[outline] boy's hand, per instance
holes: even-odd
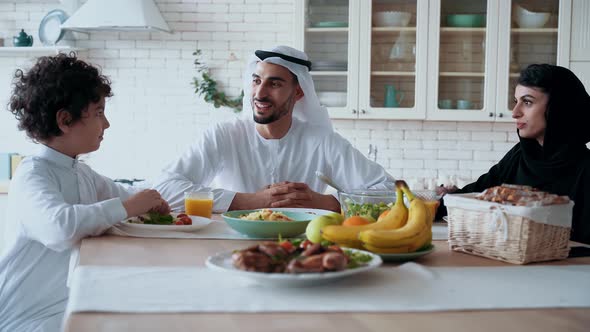
[[[129,198],[122,203],[127,212],[127,218],[146,213],[150,211],[154,211],[159,212],[164,214],[169,213],[170,209],[168,204],[161,196],[156,190],[148,189],[139,192]]]

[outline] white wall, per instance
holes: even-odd
[[[79,35],[76,45],[90,50],[80,53],[83,58],[102,67],[104,73],[112,79],[115,96],[107,103],[107,115],[111,123],[100,150],[89,157],[88,161],[97,171],[114,178],[151,178],[157,175],[162,167],[173,159],[205,128],[214,122],[234,116],[230,111],[215,109],[195,96],[191,84],[194,71],[192,52],[197,48],[202,50],[214,76],[226,92],[236,95],[240,92],[242,67],[252,50],[269,47],[276,44],[293,44],[293,6],[293,0],[155,0],[174,33],[169,35],[158,33],[94,33],[90,35]],[[370,143],[378,147],[378,161],[395,177],[443,178],[451,174],[474,179],[500,159],[517,140],[513,124],[414,121],[334,120],[335,128],[365,154]],[[61,6],[57,1],[30,1],[5,2],[0,2],[0,20],[15,20],[13,36],[21,26],[37,37],[38,24],[47,11]],[[0,114],[0,151],[30,153],[33,147],[16,128],[16,122],[10,113],[4,110]],[[6,105],[10,90],[10,80],[15,68],[28,65],[27,56],[0,55],[0,104]]]

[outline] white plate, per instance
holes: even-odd
[[[189,215],[192,221],[192,225],[166,225],[146,224],[142,224],[132,223],[128,221],[138,217],[129,218],[123,221],[122,225],[127,227],[146,230],[165,231],[180,231],[189,232],[193,231],[198,230],[205,227],[210,224],[212,220],[208,218],[197,216],[193,216]],[[176,217],[179,213],[171,213],[172,217]]]
[[[313,273],[290,274],[286,273],[272,273],[252,272],[240,270],[233,266],[232,257],[233,251],[221,252],[207,258],[206,265],[210,269],[232,274],[250,279],[260,284],[267,286],[296,287],[299,286],[312,286],[320,284],[353,275],[369,271],[376,268],[382,264],[382,260],[378,255],[365,251],[347,248],[344,250],[357,251],[370,255],[373,259],[362,267],[335,272]]]
[[[49,12],[42,20],[39,27],[39,38],[43,45],[50,46],[54,45],[63,38],[65,31],[61,29],[61,24],[66,21],[68,17],[66,13],[62,10],[57,9]]]
[[[442,219],[443,221],[448,223],[449,221],[449,220],[448,216],[443,216]]]

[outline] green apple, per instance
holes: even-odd
[[[342,223],[344,219],[342,215],[334,212],[326,215],[319,216],[311,220],[307,226],[306,231],[306,235],[309,240],[314,243],[319,243],[322,241],[321,230],[324,227],[328,225],[338,225]]]

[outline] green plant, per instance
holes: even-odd
[[[201,50],[198,49],[192,54],[196,57],[194,62],[198,76],[193,78],[192,84],[194,85],[196,94],[203,97],[206,102],[213,104],[216,109],[222,106],[232,108],[236,113],[242,111],[242,101],[244,94],[243,89],[239,96],[234,99],[230,98],[223,92],[217,90],[217,82],[210,76],[208,67],[201,62]]]

